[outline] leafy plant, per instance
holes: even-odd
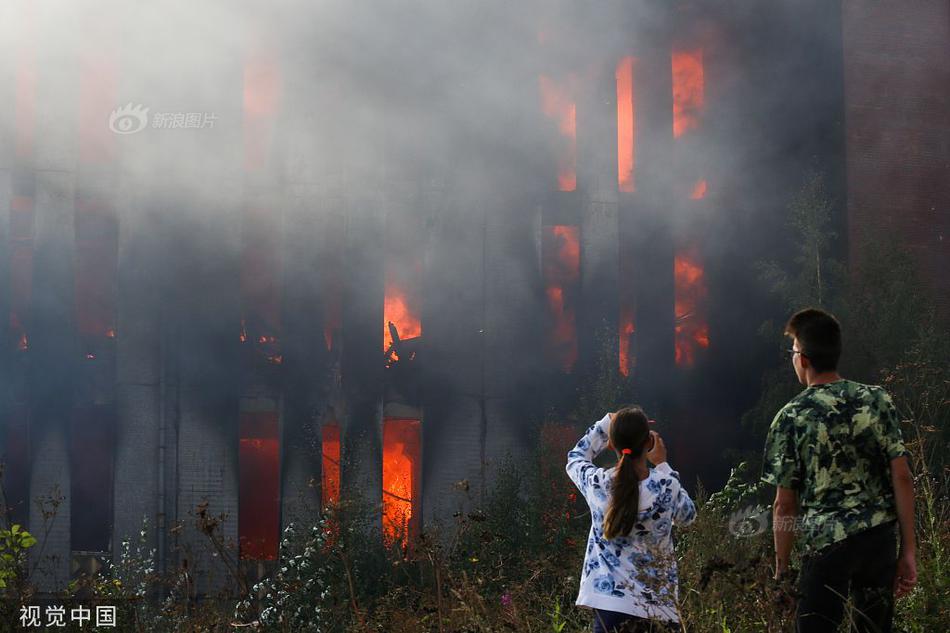
[[[285,528],[280,545],[281,564],[274,574],[253,586],[251,595],[238,603],[236,609],[236,617],[241,621],[253,621],[259,630],[274,631],[322,631],[326,628],[331,602],[329,598],[332,583],[330,576],[335,570],[327,555],[333,544],[333,529],[329,519],[325,517],[312,527],[301,534],[297,526],[290,524]]]
[[[37,544],[37,539],[18,524],[14,524],[8,529],[0,529],[0,589],[6,589],[9,582],[13,581],[21,575],[25,566],[27,550]]]
[[[568,622],[563,618],[560,607],[560,601],[555,601],[553,610],[551,613],[551,630],[555,633],[562,633]]]

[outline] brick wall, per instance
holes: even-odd
[[[845,0],[842,5],[847,161],[847,207],[852,264],[873,250],[876,239],[895,239],[911,249],[921,267],[924,282],[935,289],[937,302],[943,314],[950,314],[950,189],[950,5],[944,0],[916,0],[910,3],[893,0]]]

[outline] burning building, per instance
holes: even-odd
[[[853,104],[842,89],[842,37],[813,36],[809,53],[821,71],[793,72],[782,63],[791,56],[812,69],[799,38],[819,22],[841,25],[841,14],[817,0],[789,10],[799,23],[795,32],[764,8],[739,13],[641,2],[582,12],[569,2],[536,3],[536,16],[510,15],[507,3],[483,3],[487,13],[451,17],[429,7],[420,14],[368,16],[342,2],[334,15],[313,15],[316,27],[280,11],[235,19],[227,43],[207,46],[205,26],[176,29],[176,41],[120,12],[107,17],[76,14],[84,29],[64,34],[62,18],[22,1],[0,74],[0,405],[5,501],[16,520],[40,531],[51,501],[58,519],[48,529],[43,589],[60,589],[74,575],[102,567],[148,516],[160,569],[188,565],[201,593],[215,589],[217,562],[197,547],[195,508],[207,504],[208,513],[225,515],[221,533],[260,574],[276,559],[280,531],[290,520],[311,518],[321,507],[357,495],[378,506],[378,530],[387,543],[407,545],[429,521],[480,502],[499,459],[526,454],[538,441],[537,422],[581,425],[587,421],[569,419],[575,388],[604,367],[622,377],[630,400],[642,402],[665,427],[686,474],[722,475],[703,446],[723,446],[740,435],[734,422],[749,396],[732,397],[759,383],[742,350],[752,344],[758,313],[740,314],[732,303],[754,287],[746,262],[769,251],[781,238],[782,205],[774,191],[794,187],[799,168],[818,154],[830,167],[832,186],[843,190],[841,112]],[[509,24],[492,47],[483,40],[485,28],[447,43],[458,22]],[[172,69],[156,66],[154,49],[203,51]],[[771,72],[789,72],[795,79],[758,98]],[[848,16],[847,42],[861,42],[859,16]],[[733,392],[722,390],[722,366],[737,367]],[[451,49],[439,62],[430,51]]]

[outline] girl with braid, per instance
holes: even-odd
[[[673,525],[686,526],[696,519],[694,503],[667,462],[665,445],[659,434],[649,429],[649,420],[641,407],[627,407],[615,413],[609,413],[593,425],[568,453],[567,472],[589,505],[592,521],[576,604],[594,610],[594,633],[681,631],[677,606],[678,581],[671,533]],[[606,449],[614,450],[618,463],[609,469],[598,468],[592,460]]]

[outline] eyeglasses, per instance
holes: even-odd
[[[795,354],[803,354],[802,350],[797,350],[793,348],[790,348],[786,350],[787,355],[791,358],[793,358]]]

